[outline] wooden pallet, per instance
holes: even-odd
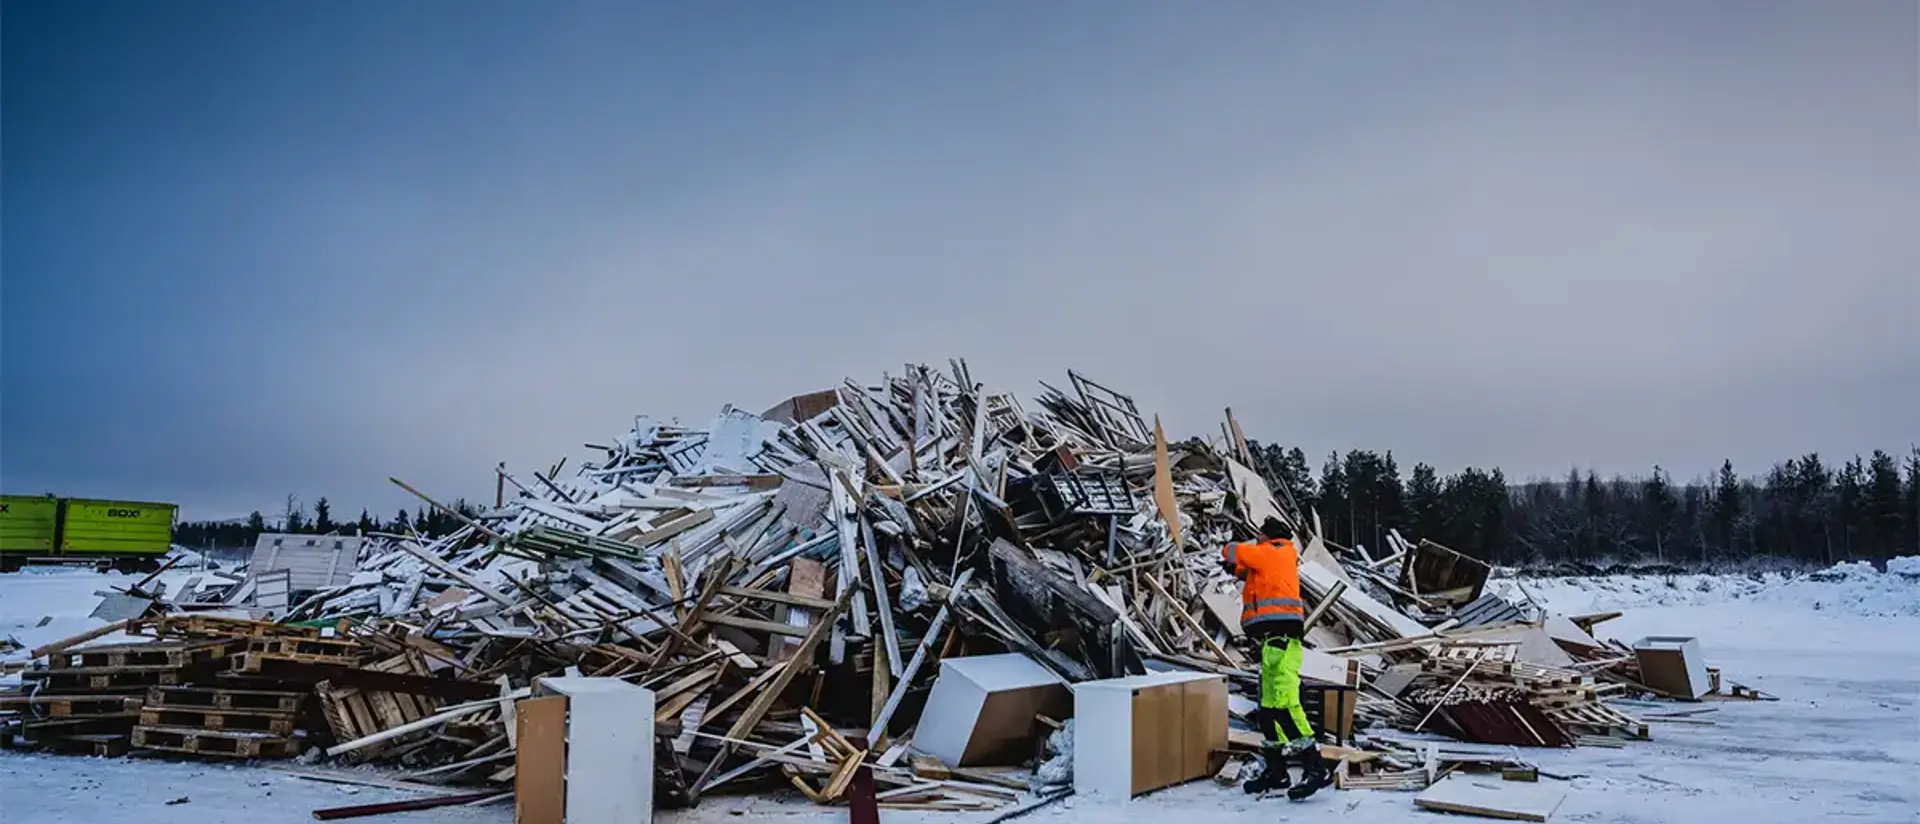
[[[157,687],[148,690],[145,700],[145,708],[214,710],[226,712],[245,711],[288,714],[297,713],[306,694],[298,692],[229,689],[196,687]]]
[[[293,735],[296,725],[296,718],[293,714],[238,711],[198,708],[172,708],[152,707],[143,710],[138,717],[140,726],[264,732],[285,736]]]
[[[226,656],[234,642],[215,640],[194,642],[168,641],[90,647],[52,653],[47,661],[50,669],[99,672],[180,669]]]
[[[241,638],[277,637],[321,638],[321,630],[316,627],[292,625],[201,615],[160,617],[144,624],[139,629],[160,637],[208,637]]]
[[[183,685],[191,681],[191,673],[177,669],[138,669],[101,672],[91,668],[57,670],[30,670],[21,674],[24,680],[41,681],[41,694],[74,693],[95,693],[113,691],[133,692],[146,687]]]
[[[1472,678],[1485,680],[1510,679],[1529,687],[1590,686],[1596,683],[1593,677],[1572,671],[1521,662],[1505,662],[1495,661],[1481,662],[1476,666],[1472,660],[1459,658],[1431,658],[1421,663],[1422,672],[1460,676],[1472,668]]]
[[[138,710],[143,702],[142,696],[112,695],[42,695],[38,696],[8,695],[0,697],[0,708],[16,708],[25,716],[60,717],[80,717],[122,714]]]
[[[154,750],[210,756],[248,758],[287,758],[298,754],[298,743],[295,739],[263,733],[226,730],[209,730],[168,727],[154,727],[142,725],[132,729],[131,745],[137,749]]]
[[[325,720],[336,741],[352,741],[426,717],[438,711],[439,701],[426,697],[332,685],[324,680],[315,686]],[[393,673],[423,675],[428,671],[419,652],[410,652],[372,664],[367,669]],[[351,756],[363,759],[429,734],[423,731],[412,736],[404,736],[355,751]]]
[[[1602,704],[1588,704],[1576,706],[1546,709],[1547,714],[1557,722],[1575,732],[1602,735],[1618,734],[1630,738],[1641,740],[1651,740],[1648,725]]]
[[[366,647],[358,641],[345,639],[275,637],[267,638],[256,638],[249,641],[248,650],[254,652],[268,653],[279,657],[297,659],[304,657],[318,657],[356,659],[364,653]]]
[[[1734,683],[1723,693],[1710,693],[1707,698],[1714,698],[1736,700],[1763,701],[1779,701],[1779,697],[1740,684]]]
[[[343,656],[271,653],[250,650],[232,656],[230,666],[221,674],[236,676],[254,675],[260,673],[268,661],[285,661],[299,663],[352,668],[358,666],[358,656]]]

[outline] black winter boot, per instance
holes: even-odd
[[[1301,753],[1303,771],[1301,783],[1288,790],[1288,798],[1293,801],[1301,801],[1333,783],[1333,776],[1316,744]]]
[[[1243,790],[1248,794],[1256,794],[1287,789],[1292,784],[1288,769],[1288,759],[1279,747],[1267,747],[1263,750],[1264,770],[1260,776],[1249,780],[1243,785]]]

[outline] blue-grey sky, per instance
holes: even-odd
[[[539,467],[625,429],[636,412],[703,420],[727,401],[758,409],[794,392],[960,355],[990,384],[1029,393],[1070,366],[1132,394],[1179,434],[1216,433],[1221,406],[1233,405],[1253,437],[1327,450],[1392,447],[1404,463],[1499,465],[1515,476],[1643,471],[1657,461],[1684,479],[1731,459],[1744,471],[1808,450],[1841,455],[1920,440],[1920,13],[1904,2],[1209,2],[763,3],[217,2],[5,2],[0,285],[0,484],[5,490],[175,500],[202,518],[276,509],[286,493],[385,512],[411,500],[384,480],[394,474],[445,497],[491,498],[491,466]]]

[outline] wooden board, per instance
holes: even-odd
[[[1567,796],[1567,788],[1558,782],[1527,782],[1505,781],[1495,776],[1472,776],[1456,773],[1435,783],[1414,798],[1415,806],[1425,809],[1518,821],[1546,822]]]
[[[516,735],[517,743],[514,780],[516,824],[562,824],[565,812],[566,730],[568,700],[564,695],[522,699],[516,703]]]

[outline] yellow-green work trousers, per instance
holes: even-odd
[[[1269,746],[1279,747],[1289,752],[1296,752],[1307,748],[1314,741],[1314,734],[1301,704],[1299,675],[1303,659],[1303,648],[1301,639],[1288,637],[1271,637],[1264,640],[1261,647],[1261,707],[1266,718],[1260,726]]]

